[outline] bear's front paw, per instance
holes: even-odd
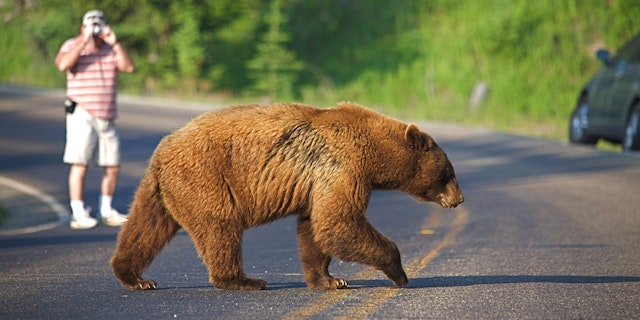
[[[346,279],[329,277],[324,277],[313,281],[308,282],[308,287],[312,289],[329,290],[343,289],[347,288],[347,283]]]
[[[339,289],[343,289],[347,288],[347,282],[345,279],[339,278],[327,278],[329,279],[325,279],[325,288],[323,289],[334,289],[332,290]]]
[[[406,275],[404,274],[399,277],[392,280],[396,286],[401,287],[406,286],[404,285],[408,284],[408,279]]]
[[[396,264],[389,270],[383,270],[383,271],[387,276],[388,278],[392,280],[395,285],[399,287],[405,286],[408,282],[408,279],[405,272],[400,264]]]

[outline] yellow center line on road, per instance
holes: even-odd
[[[456,215],[452,223],[452,226],[442,240],[435,245],[426,255],[410,262],[406,267],[407,276],[411,278],[416,276],[438,255],[440,251],[454,242],[459,234],[466,225],[468,217],[468,212],[465,208],[461,207],[456,210]],[[283,317],[282,319],[306,319],[318,314],[339,302],[359,290],[349,289],[339,290],[328,291],[318,299],[316,299]],[[350,319],[357,318],[362,318],[374,311],[396,294],[401,288],[378,288],[373,291],[367,299],[343,313]],[[420,230],[420,234],[433,234],[436,227],[441,224],[443,219],[442,210],[436,210],[435,214],[430,215],[422,229]],[[353,277],[357,279],[374,277],[379,271],[370,268],[366,268]]]

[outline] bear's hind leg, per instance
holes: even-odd
[[[166,211],[155,183],[150,182],[154,177],[146,175],[137,191],[129,213],[129,219],[124,225],[119,235],[116,251],[111,261],[111,265],[116,276],[124,287],[133,290],[141,290],[156,289],[155,281],[142,279],[141,274],[151,263],[160,250],[172,239],[181,227]]]
[[[189,230],[199,254],[203,259],[209,271],[210,281],[216,288],[227,290],[262,290],[266,288],[267,282],[260,279],[249,278],[243,273],[242,256],[242,250],[241,246],[242,242],[243,229],[240,227],[241,223],[234,223],[226,222],[221,219],[213,219],[199,224],[197,230]]]
[[[300,251],[300,255],[306,282],[309,288],[316,289],[342,289],[347,288],[347,284],[346,280],[339,278],[335,278],[330,275],[328,270],[331,260],[331,256],[324,254],[314,240],[312,231],[310,218],[301,216],[298,220],[298,225],[297,229]]]

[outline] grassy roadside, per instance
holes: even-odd
[[[310,1],[284,1],[283,12],[288,15],[287,29],[291,40],[286,45],[305,65],[293,83],[296,101],[319,106],[332,106],[340,100],[354,101],[397,118],[445,122],[515,134],[561,141],[568,141],[568,119],[575,106],[578,93],[588,79],[601,65],[593,55],[598,48],[606,48],[613,51],[637,32],[635,20],[640,13],[639,0],[609,1],[569,1],[448,0],[414,1],[353,0],[344,2]],[[230,19],[234,13],[214,23],[215,28],[204,27],[214,21],[199,14],[190,16],[166,14],[151,2],[128,6],[123,3],[119,6],[107,1],[96,1],[95,5],[108,7],[112,18],[122,11],[122,19],[113,21],[136,64],[136,72],[119,77],[119,89],[127,94],[229,104],[253,101],[287,101],[280,97],[253,97],[246,64],[263,30],[260,7],[247,6],[237,19]],[[77,20],[70,19],[70,10],[77,8],[82,1],[75,0],[64,2],[40,2],[31,8],[12,10],[20,1],[0,7],[0,13],[7,13],[0,45],[4,50],[0,58],[0,83],[49,88],[63,88],[65,77],[54,65],[53,60],[62,41],[77,30]],[[184,14],[207,12],[208,4],[177,0],[171,6],[197,8]],[[477,103],[472,104],[470,98],[478,84],[485,84],[487,89]],[[143,28],[138,21],[151,17],[160,22]],[[195,61],[202,67],[196,71],[186,61]],[[601,143],[599,147],[616,150],[617,146]],[[272,1],[254,1],[265,4]]]

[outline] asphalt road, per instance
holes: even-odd
[[[478,319],[484,318],[583,319],[640,319],[640,158],[544,141],[432,123],[420,123],[448,153],[456,169],[466,201],[459,209],[445,210],[433,204],[419,204],[400,192],[374,192],[368,214],[373,224],[398,244],[410,282],[408,287],[397,289],[381,273],[361,265],[333,260],[331,273],[348,279],[350,289],[335,291],[306,290],[298,256],[294,219],[287,219],[247,231],[244,243],[245,272],[270,282],[267,290],[256,292],[221,291],[209,285],[207,273],[188,235],[181,231],[157,258],[145,275],[158,281],[158,291],[133,292],[122,288],[107,265],[114,249],[118,228],[102,227],[85,231],[74,231],[63,225],[43,231],[0,237],[0,319],[265,319],[395,318]],[[36,188],[67,205],[66,166],[60,162],[64,141],[64,120],[61,92],[32,93],[0,90],[0,175]],[[161,137],[208,108],[122,97],[118,124],[123,142],[123,170],[114,205],[125,212],[148,158]],[[87,182],[87,205],[97,207],[99,170],[91,170]]]

